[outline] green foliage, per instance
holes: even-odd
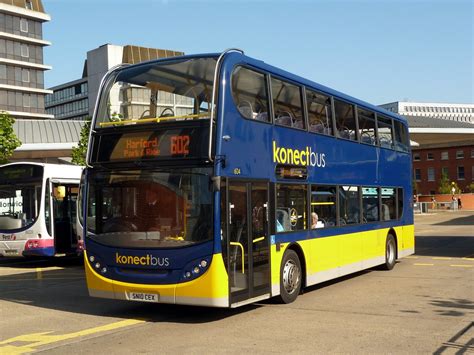
[[[460,188],[459,187],[456,182],[450,182],[448,177],[447,174],[443,173],[439,184],[438,191],[441,194],[452,194],[453,192],[452,190],[454,186],[454,190],[455,189],[454,193],[457,194],[461,192]]]
[[[78,165],[86,165],[86,156],[88,145],[89,136],[89,132],[91,127],[91,120],[89,117],[85,122],[84,126],[82,127],[80,135],[80,139],[77,147],[72,148],[72,163]]]
[[[21,142],[16,135],[13,128],[13,125],[15,121],[7,112],[2,111],[0,114],[0,164],[8,163],[8,159],[13,155],[14,150],[20,146]]]
[[[467,186],[468,191],[472,193],[474,193],[474,183],[471,183],[471,184]]]

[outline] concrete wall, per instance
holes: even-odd
[[[437,203],[447,202],[445,203],[452,202],[452,196],[454,195],[448,194],[438,194],[434,195],[425,195],[419,196],[419,202],[431,202],[433,196]],[[457,198],[461,198],[462,209],[469,210],[474,210],[474,193],[465,193],[463,194],[455,194],[454,196]],[[447,207],[447,205],[438,204],[438,207],[441,208]],[[430,208],[431,210],[431,205]]]

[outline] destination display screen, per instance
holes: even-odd
[[[201,158],[207,156],[208,135],[199,127],[192,128],[188,127],[165,130],[129,132],[112,134],[105,134],[96,138],[95,147],[95,162],[106,162],[166,159],[189,158]]]
[[[14,165],[10,166],[6,166],[0,169],[0,182],[11,182],[20,180],[24,180],[41,178],[43,174],[43,167],[35,165]]]

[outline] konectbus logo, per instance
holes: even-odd
[[[297,165],[304,166],[308,166],[324,168],[326,164],[325,159],[325,153],[318,153],[312,150],[312,148],[308,146],[304,149],[300,150],[296,149],[282,147],[278,147],[276,141],[273,141],[273,162],[281,164]]]
[[[120,255],[117,251],[115,255],[116,257],[116,264],[121,265],[149,266],[156,266],[165,267],[170,265],[169,258],[165,257],[157,257],[148,254],[144,256],[139,257],[141,256]]]

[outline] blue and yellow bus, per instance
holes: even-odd
[[[127,300],[225,307],[233,307],[277,296],[285,303],[294,302],[302,288],[375,266],[392,269],[397,259],[414,252],[410,146],[406,120],[397,115],[244,55],[243,51],[231,49],[219,54],[190,55],[113,68],[103,79],[92,125],[87,160],[82,211],[85,245],[85,265],[90,296]]]

